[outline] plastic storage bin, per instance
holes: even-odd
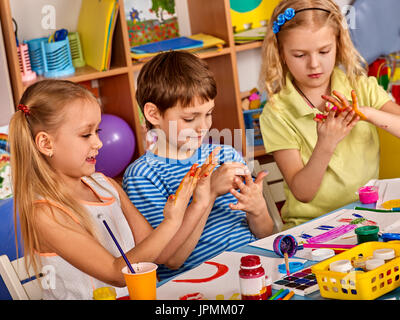
[[[52,42],[48,42],[48,38],[40,38],[27,41],[29,47],[29,51],[31,59],[32,69],[38,74],[47,77],[63,77],[68,76],[74,73],[75,69],[73,66],[68,37],[63,40]]]
[[[375,299],[395,289],[400,286],[400,244],[397,240],[390,242],[366,242],[311,267],[312,271],[315,275],[319,286],[321,296],[327,298],[346,300],[370,300]],[[349,273],[334,272],[329,270],[329,266],[332,262],[345,259],[352,261],[360,257],[360,256],[372,258],[374,250],[390,248],[395,250],[396,257],[375,269],[368,271],[353,271]]]
[[[246,140],[248,145],[254,145],[254,146],[263,144],[263,141],[260,127],[259,118],[263,108],[259,108],[257,109],[247,110],[243,111],[244,120],[245,124],[246,132]],[[253,132],[246,130],[249,129],[253,129],[254,131]]]
[[[26,44],[20,44],[17,48],[19,63],[20,70],[23,82],[27,82],[36,79],[36,73],[32,70],[29,53],[28,45]]]
[[[82,67],[86,65],[84,58],[81,44],[79,34],[78,32],[72,32],[68,33],[69,42],[71,53],[73,66],[76,68]]]
[[[43,62],[44,57],[42,51],[42,42],[44,42],[48,41],[48,38],[36,38],[25,42],[28,44],[28,49],[31,63],[31,67],[33,71],[35,71],[37,75],[43,75],[44,73],[44,60]]]

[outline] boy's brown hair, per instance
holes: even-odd
[[[162,115],[167,109],[175,106],[178,104],[183,107],[191,107],[196,99],[201,99],[197,102],[205,102],[214,99],[217,94],[216,83],[212,73],[204,61],[190,53],[182,51],[171,51],[158,54],[143,66],[138,77],[137,82],[136,98],[140,107],[142,112],[146,103],[150,102],[157,106]],[[151,129],[152,125],[146,120],[147,127]]]

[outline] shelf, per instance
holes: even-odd
[[[236,44],[235,47],[235,51],[237,52],[254,49],[255,48],[261,48],[262,46],[263,41],[253,41],[255,42],[251,42],[243,44]]]
[[[233,50],[229,47],[225,47],[221,49],[213,48],[209,48],[193,52],[192,53],[198,56],[202,59],[206,59],[215,57],[223,55],[230,54]],[[146,62],[150,60],[152,58],[148,58],[148,59],[141,61],[133,61],[133,71],[136,72],[140,71],[140,70]]]
[[[80,82],[98,79],[118,75],[128,73],[129,70],[128,67],[116,67],[106,71],[99,71],[87,65],[80,68],[76,68],[75,72],[72,76],[57,78],[60,79],[64,79],[69,80],[75,82]],[[41,80],[50,79],[43,76],[38,76],[35,80],[28,82],[23,82],[24,88],[25,88],[34,83]]]

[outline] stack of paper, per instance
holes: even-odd
[[[110,67],[112,44],[112,40],[114,31],[119,9],[119,5],[118,0],[104,0],[100,1],[96,0],[83,0],[80,11],[77,30],[79,33],[81,39],[83,52],[87,64],[100,71],[108,70]]]
[[[206,34],[201,33],[186,37],[181,37],[152,43],[144,45],[131,48],[131,57],[136,60],[144,60],[152,57],[156,55],[161,52],[172,50],[184,50],[194,52],[204,49],[214,47],[219,49],[222,48],[226,41]]]
[[[236,43],[243,43],[260,40],[263,40],[265,36],[266,31],[266,27],[259,27],[261,28],[256,28],[247,30],[240,32],[234,34],[234,39]]]

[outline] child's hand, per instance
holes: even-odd
[[[201,168],[197,168],[198,164],[194,164],[184,177],[181,182],[175,194],[170,195],[164,208],[164,219],[178,222],[180,224],[182,221],[185,212],[191,197],[198,181]]]
[[[337,97],[337,98],[330,96],[323,95],[322,98],[333,104],[336,108],[337,114],[344,111],[348,108],[352,108],[356,114],[360,117],[361,120],[365,120],[367,119],[364,114],[360,111],[358,103],[358,99],[356,94],[354,90],[351,91],[352,99],[352,104],[351,106],[348,100],[347,100],[345,96],[335,90],[334,89],[332,93]]]
[[[244,176],[245,172],[249,170],[246,165],[239,162],[232,162],[230,163],[223,163],[220,167],[216,169],[211,178],[211,192],[213,196],[217,197],[225,194],[229,192],[231,188],[237,188],[237,184],[234,181],[235,178],[239,176]]]
[[[360,118],[356,115],[354,110],[349,107],[341,111],[336,117],[336,109],[332,108],[328,113],[325,121],[317,121],[317,127],[318,139],[324,144],[331,147],[329,148],[333,151],[341,140],[346,137],[351,130],[356,124]]]
[[[231,204],[229,205],[232,210],[243,210],[249,214],[256,215],[260,215],[266,212],[267,208],[266,203],[263,196],[263,179],[267,176],[267,172],[263,171],[258,174],[254,182],[250,173],[245,174],[245,180],[246,184],[243,183],[242,180],[237,177],[235,179],[235,183],[239,186],[240,192],[232,188],[230,191],[233,196],[238,200],[237,204]]]
[[[221,147],[217,147],[211,152],[206,160],[200,169],[199,178],[193,196],[193,203],[209,204],[212,198],[211,193],[211,179],[214,169],[217,164],[217,156],[221,149]]]

